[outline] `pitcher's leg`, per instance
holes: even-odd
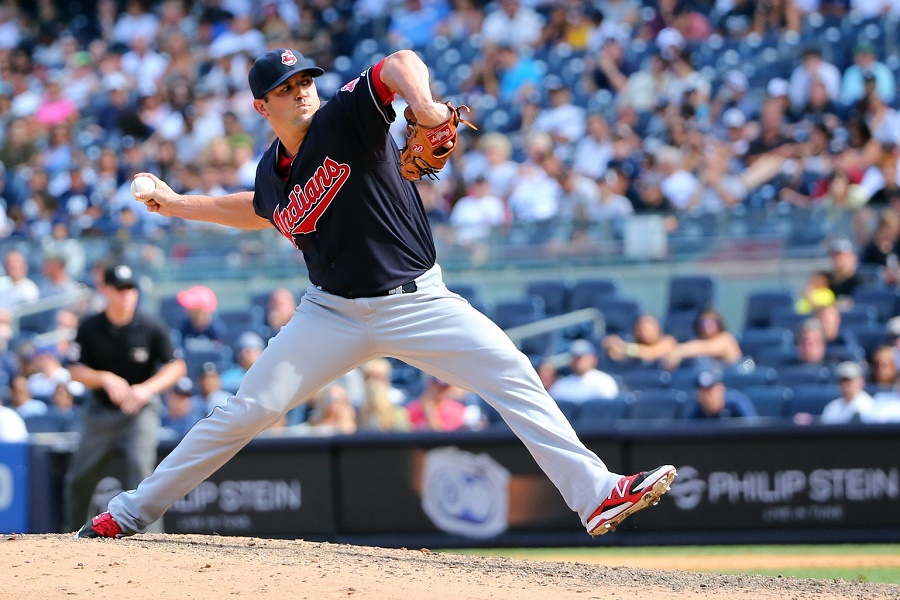
[[[119,494],[109,503],[109,511],[122,529],[128,532],[143,532],[147,525],[159,519],[169,507],[222,466],[261,431],[276,421],[288,410],[306,399],[322,387],[362,362],[373,352],[365,342],[365,331],[351,318],[337,312],[341,307],[324,307],[304,299],[293,318],[270,343],[247,373],[237,394],[229,399],[224,407],[218,407],[193,427],[179,444],[135,490]]]
[[[493,322],[441,286],[421,291],[422,300],[410,311],[386,309],[377,325],[376,339],[380,349],[453,384],[475,392],[496,408],[513,431],[524,443],[539,465],[560,491],[568,506],[580,514],[584,524],[601,501],[606,498],[620,476],[609,472],[605,464],[583,445],[555,402],[546,392],[528,359]]]

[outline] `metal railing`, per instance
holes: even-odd
[[[592,335],[595,339],[605,334],[605,321],[602,312],[595,308],[585,308],[568,313],[543,319],[532,323],[514,327],[504,330],[511,340],[518,345],[523,339],[534,336],[553,332],[564,328],[590,322],[592,326]],[[567,353],[559,353],[547,357],[547,361],[558,368],[567,364],[569,359]]]

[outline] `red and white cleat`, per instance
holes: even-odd
[[[619,480],[607,498],[589,518],[586,527],[589,534],[594,536],[601,535],[615,530],[623,520],[641,509],[658,503],[661,496],[668,491],[677,473],[675,467],[671,465],[664,465],[654,470],[623,477]]]

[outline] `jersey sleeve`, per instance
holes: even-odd
[[[363,72],[356,78],[343,85],[334,96],[323,108],[336,125],[347,130],[351,134],[373,144],[381,145],[388,134],[389,128],[396,118],[396,113],[391,105],[394,95],[381,80],[380,72],[383,62],[379,63]]]

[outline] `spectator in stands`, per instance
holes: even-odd
[[[215,314],[218,304],[217,295],[207,286],[197,285],[181,291],[176,295],[177,303],[186,310],[187,315],[179,329],[182,337],[182,345],[186,351],[205,349],[222,344],[227,336],[227,325]]]
[[[394,386],[392,382],[393,369],[389,360],[382,358],[378,358],[370,361],[361,366],[360,370],[368,392],[368,386],[370,382],[377,382],[386,384],[387,393],[389,398],[393,404],[400,405],[407,401],[406,393],[402,390]]]
[[[637,359],[647,363],[652,363],[659,360],[670,353],[677,347],[678,343],[674,336],[663,332],[659,322],[652,314],[646,313],[641,315],[635,320],[632,330],[633,341],[629,342],[614,334],[604,337],[602,345],[612,360],[621,361]]]
[[[840,97],[841,75],[839,70],[832,64],[825,61],[819,48],[811,45],[805,48],[801,55],[801,63],[793,71],[790,78],[790,90],[789,95],[791,103],[795,110],[801,110],[807,103],[813,81],[818,81],[822,83],[829,99],[837,101]]]
[[[862,355],[862,351],[854,333],[842,325],[842,316],[837,304],[818,306],[813,313],[814,317],[822,324],[827,349],[843,348],[850,355],[858,354]]]
[[[765,36],[769,33],[774,32],[782,33],[787,32],[799,33],[801,29],[801,14],[793,0],[759,0],[756,4],[753,22],[753,32],[761,36]]]
[[[193,383],[189,377],[182,377],[176,383],[164,396],[164,409],[161,422],[162,426],[161,435],[177,439],[182,438],[195,423],[206,416],[209,412],[202,400],[194,396]]]
[[[207,412],[211,412],[216,406],[224,406],[228,400],[230,396],[228,392],[222,389],[221,379],[216,363],[208,362],[203,364],[201,372],[198,378],[198,397]]]
[[[824,408],[820,419],[823,424],[839,424],[860,421],[863,415],[871,410],[873,406],[873,399],[864,389],[864,380],[862,368],[857,362],[846,361],[839,364],[835,369],[835,373],[840,391],[840,397],[829,402]]]
[[[24,255],[19,250],[10,250],[4,257],[4,268],[7,275],[0,280],[0,310],[8,310],[17,305],[35,301],[40,297],[40,292],[36,283],[28,278],[28,264]]]
[[[872,353],[869,364],[867,384],[873,388],[880,392],[887,392],[896,394],[896,386],[898,382],[898,369],[893,354],[891,346],[884,345],[875,349]]]
[[[540,43],[543,24],[543,19],[537,12],[528,6],[523,5],[519,0],[499,0],[496,8],[485,17],[482,25],[481,34],[484,43],[499,46],[510,44],[517,47],[522,46],[534,46]]]
[[[310,399],[310,413],[307,423],[315,433],[327,435],[350,434],[357,432],[357,425],[356,410],[350,401],[345,388],[338,383],[332,383]]]
[[[712,308],[708,308],[698,313],[693,325],[695,338],[678,344],[674,349],[663,357],[663,366],[668,369],[676,369],[683,360],[690,358],[699,359],[701,363],[710,363],[715,366],[728,365],[737,363],[743,356],[739,343],[733,334],[726,329],[724,321],[719,312]]]
[[[71,293],[77,291],[80,285],[68,272],[66,268],[67,264],[67,258],[61,254],[52,253],[46,255],[42,264],[42,269],[43,279],[39,287],[42,298]]]
[[[233,347],[236,364],[222,372],[220,377],[222,389],[234,394],[239,388],[244,376],[249,369],[257,360],[265,347],[265,342],[260,335],[252,331],[246,331],[239,336]]]
[[[810,364],[825,365],[827,344],[826,343],[824,331],[821,323],[818,319],[810,318],[803,321],[795,335],[795,355],[792,361],[797,364]]]
[[[490,185],[492,194],[504,200],[507,198],[518,176],[519,164],[511,160],[512,146],[508,137],[500,133],[485,133],[478,141],[477,150],[466,154],[463,175],[464,179],[468,183],[474,182],[479,176],[486,178]]]
[[[45,415],[48,410],[48,405],[44,402],[33,398],[29,390],[28,379],[23,375],[16,375],[11,381],[9,387],[9,400],[8,405],[13,409],[24,419],[31,416]]]
[[[883,209],[878,217],[878,224],[872,237],[859,254],[859,262],[867,265],[892,266],[896,268],[900,254],[900,213],[891,207]]]
[[[370,430],[387,432],[408,431],[411,427],[409,414],[406,407],[402,406],[402,392],[391,385],[390,378],[390,363],[385,359],[377,359],[362,366],[365,379],[365,397],[359,412],[359,429],[364,430]],[[396,401],[396,392],[401,393],[401,402]]]
[[[0,442],[7,443],[13,443],[26,442],[28,439],[28,432],[25,424],[21,416],[13,409],[3,405],[2,395],[0,397]]]
[[[75,394],[73,394],[73,385],[60,383],[57,386],[51,399],[51,405],[47,414],[58,416],[63,422],[62,430],[66,431],[71,431],[80,417],[80,406],[75,404]],[[80,386],[81,389],[80,394],[84,393],[83,386]]]
[[[608,374],[597,369],[598,359],[594,345],[586,340],[580,339],[572,342],[569,349],[571,373],[558,379],[548,391],[555,400],[580,403],[592,399],[615,399],[619,393],[619,387],[615,380]]]
[[[687,419],[698,420],[757,417],[758,416],[754,406],[749,398],[738,390],[727,389],[723,382],[721,372],[717,370],[703,370],[698,375],[695,382],[695,394],[698,402],[688,410],[684,416]]]
[[[462,428],[466,425],[466,407],[458,398],[458,388],[436,377],[430,377],[421,395],[406,405],[411,425],[414,430],[452,431]]]
[[[830,245],[830,255],[832,266],[829,276],[829,286],[839,304],[845,304],[851,301],[854,290],[865,281],[858,270],[858,257],[852,242],[846,239],[837,239]]]
[[[54,346],[49,345],[35,348],[29,357],[28,374],[28,386],[30,394],[37,398],[49,401],[56,387],[60,383],[70,384],[71,380],[71,374],[62,364],[62,358],[57,352]],[[82,384],[74,383],[76,389],[83,392]]]
[[[607,35],[604,39],[602,46],[596,56],[590,53],[585,61],[584,78],[584,86],[590,93],[599,90],[608,90],[615,95],[625,89],[628,83],[628,78],[638,70],[638,66],[634,65],[625,52],[624,47],[628,40],[616,35]]]
[[[442,2],[423,2],[423,0],[406,0],[401,5],[396,7],[391,19],[391,23],[388,33],[388,39],[395,47],[424,47],[434,36],[442,19],[447,15],[446,5]],[[265,48],[250,52],[251,57],[264,53]]]
[[[723,5],[727,7],[719,20],[719,31],[722,35],[735,38],[745,38],[753,29],[756,10],[756,3],[749,0],[735,0]]]
[[[851,105],[864,98],[866,94],[866,75],[873,77],[875,89],[879,97],[886,103],[892,103],[896,94],[896,81],[893,73],[887,66],[876,59],[874,46],[869,41],[859,41],[854,48],[854,64],[850,65],[844,72],[842,80],[840,99],[845,105]]]
[[[491,193],[491,185],[484,176],[479,175],[469,187],[468,193],[457,201],[450,214],[450,223],[454,230],[456,243],[462,246],[471,247],[476,250],[487,242],[494,231],[506,222],[506,210],[503,201]]]
[[[534,130],[548,133],[557,149],[567,156],[571,153],[571,147],[585,135],[585,110],[581,107],[573,104],[571,91],[557,75],[549,75],[543,83],[549,98],[549,106],[540,110],[534,122]]]
[[[297,302],[293,292],[286,288],[277,288],[270,293],[267,305],[266,324],[274,336],[290,319],[293,315],[297,308]]]
[[[573,167],[578,173],[596,180],[602,177],[607,169],[607,165],[613,158],[613,147],[610,137],[609,127],[605,117],[600,113],[592,113],[587,116],[587,134],[580,139],[575,145],[572,156]]]
[[[638,70],[629,76],[625,87],[616,98],[616,106],[633,106],[637,111],[644,112],[649,111],[655,108],[660,98],[664,97],[664,91],[669,87],[669,83],[673,76],[667,68],[667,61],[659,54],[651,54],[644,68]]]
[[[813,271],[807,278],[807,282],[795,303],[794,309],[797,314],[810,314],[819,307],[835,304],[835,296],[829,286],[829,273],[825,271]]]

